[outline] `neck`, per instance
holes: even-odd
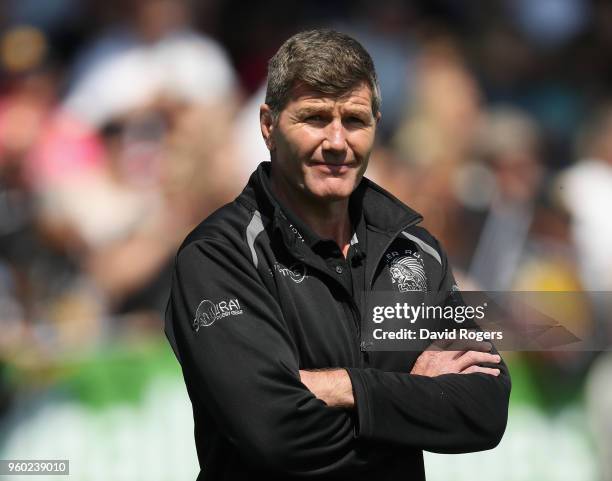
[[[348,206],[350,200],[342,199],[337,201],[317,203],[305,198],[293,189],[283,189],[273,175],[271,185],[272,190],[279,200],[286,206],[301,220],[323,239],[332,239],[337,243],[344,256],[347,257],[351,236],[351,226]]]

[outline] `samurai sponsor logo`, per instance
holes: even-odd
[[[206,327],[211,325],[218,320],[230,316],[234,316],[244,314],[238,298],[223,300],[219,302],[215,303],[209,300],[205,300],[201,301],[196,310],[195,318],[194,318],[192,326],[195,332],[198,332],[200,327]]]

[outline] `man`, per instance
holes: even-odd
[[[198,479],[344,479],[359,480],[424,479],[422,450],[455,453],[493,448],[499,441],[505,428],[510,384],[507,369],[496,353],[475,351],[371,352],[359,333],[367,295],[375,291],[429,290],[443,301],[455,287],[445,255],[433,237],[416,225],[422,217],[364,177],[380,116],[380,96],[372,59],[359,43],[347,36],[327,29],[301,32],[288,40],[270,60],[266,101],[260,112],[261,129],[272,159],[260,165],[239,197],[209,217],[188,236],[178,254],[167,318],[167,332],[180,361],[194,412],[196,445],[202,470]],[[390,266],[419,275],[392,276]]]

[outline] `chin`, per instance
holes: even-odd
[[[334,185],[316,185],[308,189],[310,195],[318,199],[330,202],[343,200],[349,198],[357,185],[354,181],[344,181],[340,182],[333,182]]]

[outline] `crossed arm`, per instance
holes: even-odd
[[[497,376],[501,373],[499,369],[486,367],[479,365],[484,363],[499,364],[501,360],[500,356],[489,352],[493,348],[489,342],[473,343],[467,351],[466,346],[453,343],[445,349],[441,349],[433,345],[419,356],[410,374],[434,377],[444,374],[462,374],[483,373],[488,375]],[[325,402],[328,406],[351,409],[354,405],[353,387],[348,372],[344,369],[331,369],[314,371],[300,370],[300,380],[317,398]]]

